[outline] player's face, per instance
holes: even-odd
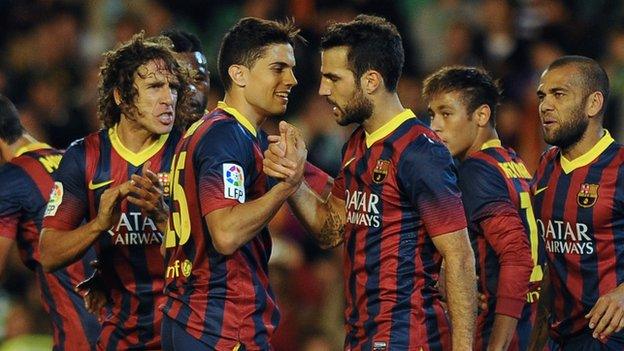
[[[191,100],[191,106],[195,114],[199,115],[203,115],[206,109],[208,100],[208,95],[210,88],[209,72],[207,68],[207,61],[204,55],[199,52],[184,52],[180,53],[175,53],[176,58],[180,64],[188,66],[194,73],[194,74],[191,80],[190,88],[192,93]]]
[[[144,128],[154,134],[164,134],[168,133],[172,130],[175,119],[175,112],[178,95],[179,83],[177,79],[173,73],[169,71],[162,60],[152,60],[141,66],[137,70],[134,76],[134,85],[138,93],[135,99],[136,115],[129,118],[134,120]]]
[[[438,134],[453,156],[460,159],[464,159],[468,151],[474,143],[477,137],[478,127],[476,120],[468,110],[460,91],[453,91],[451,92],[442,92],[434,95],[428,103],[428,111],[431,118],[431,128]]]
[[[578,78],[579,73],[573,65],[568,65],[545,71],[542,75],[537,93],[539,101],[539,112],[546,142],[551,145],[555,145],[565,149],[571,147],[581,139],[587,128],[589,120],[584,108],[587,100],[586,92]]]
[[[333,114],[338,124],[344,126],[354,123],[361,124],[372,115],[373,109],[372,102],[365,97],[360,86],[356,80],[355,74],[349,69],[348,58],[349,48],[345,46],[341,46],[328,49],[321,52],[321,72],[322,76],[319,90],[319,94],[327,99],[328,103],[333,106]]]
[[[292,89],[297,83],[294,73],[295,61],[293,47],[289,44],[272,44],[265,48],[263,54],[248,71],[248,77],[247,82],[244,88],[244,94],[247,101],[260,115],[265,116],[281,115],[285,113],[289,99],[289,95]]]

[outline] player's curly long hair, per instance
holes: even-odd
[[[100,69],[100,76],[98,88],[98,116],[106,128],[111,128],[120,121],[121,113],[127,116],[136,116],[138,112],[135,104],[138,92],[133,80],[138,68],[152,60],[162,60],[168,71],[175,75],[179,82],[178,94],[175,112],[175,125],[184,127],[188,121],[193,119],[190,103],[192,93],[189,86],[190,78],[188,70],[178,64],[172,53],[172,44],[169,38],[163,36],[144,38],[144,32],[134,35],[132,39],[122,44],[115,49],[105,53],[103,63]],[[116,88],[119,92],[122,101],[119,105],[115,102],[114,93]]]

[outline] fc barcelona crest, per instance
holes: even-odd
[[[169,173],[165,172],[163,172],[157,174],[159,180],[163,187],[163,195],[167,198],[170,194],[170,184]]]
[[[580,189],[580,190],[577,196],[577,202],[579,206],[586,208],[592,207],[595,204],[598,197],[598,192],[599,184],[594,184],[582,183]]]
[[[389,160],[378,160],[376,165],[374,169],[373,170],[373,174],[372,178],[374,182],[378,184],[382,183],[385,179],[388,173],[390,162]]]

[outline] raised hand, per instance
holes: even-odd
[[[108,189],[104,191],[100,198],[98,213],[96,219],[95,218],[96,227],[100,231],[104,231],[108,230],[118,222],[121,215],[120,206],[121,201],[128,195],[129,191],[130,182],[126,182],[122,184]]]
[[[270,145],[265,152],[265,157],[263,163],[263,167],[265,174],[295,185],[300,183],[303,178],[303,173],[307,155],[307,149],[301,133],[298,129],[286,122],[282,121],[279,126],[280,132],[280,136],[269,136]]]
[[[128,188],[130,193],[127,197],[127,201],[139,207],[145,214],[154,220],[156,224],[166,223],[169,213],[169,209],[164,200],[163,191],[163,187],[155,173],[149,169],[151,164],[148,160],[143,166],[142,171],[142,176],[133,174]]]

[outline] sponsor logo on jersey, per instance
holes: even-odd
[[[54,186],[53,186],[47,206],[45,211],[44,216],[54,216],[62,202],[63,194],[63,184],[60,182],[54,182]]]
[[[242,167],[236,164],[228,163],[223,163],[223,168],[224,198],[233,199],[238,201],[241,203],[245,203],[244,173]]]
[[[176,278],[180,276],[180,274],[187,278],[191,275],[192,271],[192,262],[187,259],[181,262],[180,260],[175,260],[172,265],[169,265],[166,270],[166,278]]]
[[[93,190],[103,187],[110,184],[114,182],[114,180],[110,180],[97,183],[94,183],[91,179],[88,185],[88,189]]]
[[[116,245],[144,245],[161,244],[163,239],[163,234],[159,231],[151,218],[142,216],[141,212],[122,212],[118,223],[108,230],[109,235],[111,235],[113,243]]]
[[[345,203],[347,215],[347,222],[355,225],[359,225],[371,227],[380,227],[381,221],[380,216],[380,212],[377,206],[380,200],[378,195],[369,193],[362,191],[356,191],[350,192],[349,190],[345,190],[346,196],[346,201]]]
[[[582,183],[579,192],[577,195],[577,201],[578,205],[584,208],[588,208],[594,206],[597,200],[598,196],[598,192],[599,184],[594,184]]]
[[[373,170],[373,176],[372,178],[374,182],[378,184],[382,183],[385,179],[388,173],[390,162],[389,160],[383,160],[379,159],[381,160],[377,160],[376,166]]]
[[[544,221],[537,219],[536,221],[544,242],[546,251],[552,253],[556,253],[582,255],[594,253],[594,240],[590,237],[589,228],[585,223],[573,223],[557,220],[550,220]]]

